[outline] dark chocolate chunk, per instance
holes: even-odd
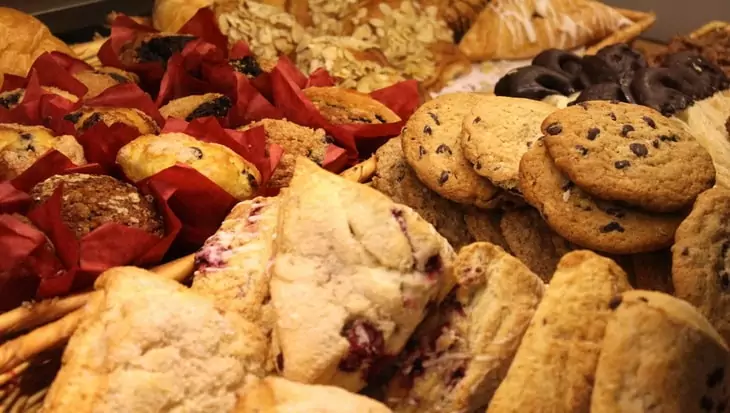
[[[376,114],[374,115],[377,120],[382,123],[387,123],[385,118],[382,116],[378,114]]]
[[[120,84],[124,84],[131,83],[130,79],[124,76],[117,73],[111,72],[97,72],[105,75],[111,78],[116,82]]]
[[[675,135],[669,135],[671,136],[663,135],[662,135],[658,138],[663,142],[678,142],[679,140],[679,138]]]
[[[631,125],[627,124],[622,126],[621,135],[623,137],[627,137],[629,133],[635,131],[635,128]]]
[[[185,119],[185,120],[189,122],[197,118],[210,116],[219,117],[225,117],[232,106],[232,102],[231,99],[225,96],[221,96],[210,101],[203,103],[193,110]]]
[[[23,140],[31,140],[33,139],[33,135],[29,133],[20,133],[20,138]]]
[[[477,161],[475,165],[475,167],[477,170],[481,170],[482,169],[482,165],[481,161]]]
[[[445,153],[449,155],[452,155],[452,151],[450,147],[444,144],[442,144],[438,146],[435,152],[438,154],[443,154]]]
[[[560,72],[540,66],[525,66],[510,72],[500,79],[495,86],[494,91],[495,95],[502,96],[518,97],[536,100],[541,100],[547,96],[556,95],[562,95],[567,96],[575,92],[573,85],[573,80],[568,76]]]
[[[609,115],[610,118],[614,121],[618,120],[617,119],[616,115],[614,114],[616,113],[610,112]]]
[[[255,190],[258,188],[259,184],[255,176],[247,171],[243,171],[244,174],[246,174],[246,177],[252,189]]]
[[[562,131],[562,126],[558,123],[555,123],[548,125],[546,129],[546,132],[551,135],[557,135],[561,133]]]
[[[93,114],[84,121],[80,129],[81,130],[83,131],[88,129],[95,125],[101,121],[102,121],[102,116],[99,112],[94,112]]]
[[[74,113],[70,113],[64,116],[64,120],[70,121],[71,122],[75,124],[81,118],[83,114],[80,112],[72,112]]]
[[[642,118],[651,128],[656,129],[657,127],[655,121],[651,118],[647,116],[643,116]]]
[[[588,151],[589,150],[585,147],[581,145],[576,145],[575,148],[580,154],[584,156],[587,155]]]
[[[432,134],[432,130],[430,126],[429,125],[425,125],[423,129],[423,133],[427,135],[431,135]]]
[[[614,310],[622,303],[622,296],[618,295],[619,296],[615,296],[608,302],[609,309]]]
[[[26,151],[33,152],[35,152],[35,148],[34,145],[30,144],[29,143],[26,147]]]
[[[442,185],[448,181],[450,174],[448,171],[442,171],[442,172],[439,177],[438,182],[441,186]]]
[[[625,212],[623,209],[616,207],[607,207],[602,209],[604,212],[608,214],[618,218],[622,218],[625,216]]]
[[[619,160],[621,161],[616,161],[615,164],[614,163],[616,169],[623,169],[630,166],[630,162],[627,160]]]
[[[474,124],[476,124],[480,122],[481,120],[482,119],[478,116],[474,118],[473,123]]]
[[[431,112],[428,112],[428,114],[434,121],[437,126],[441,124],[440,123],[439,119],[437,115]]]
[[[7,96],[0,97],[0,106],[4,107],[4,108],[8,109],[16,105],[20,102],[21,92],[14,92],[16,93],[12,93],[5,95]]]
[[[587,135],[587,139],[592,141],[593,140],[597,139],[596,138],[600,133],[600,129],[598,128],[590,128],[588,131]]]
[[[192,152],[194,157],[199,160],[203,158],[203,153],[201,149],[196,147],[191,147]]]
[[[625,232],[625,230],[618,222],[612,221],[610,223],[602,227],[600,230],[601,233],[619,232],[621,233]]]
[[[629,146],[630,150],[637,156],[639,157],[643,157],[647,155],[648,151],[647,147],[643,144],[639,143],[631,143]]]
[[[427,153],[426,149],[422,146],[419,146],[419,159],[422,159],[423,156],[427,154]]]
[[[653,147],[658,149],[660,146],[660,145],[658,140],[654,140],[653,139],[652,144]]]

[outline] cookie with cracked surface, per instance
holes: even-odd
[[[201,95],[192,95],[172,100],[160,108],[160,114],[165,118],[171,117],[182,119],[189,122],[197,118],[212,116],[215,117],[226,117],[233,104],[230,98],[221,94],[215,93],[208,93]]]
[[[574,251],[564,256],[560,261],[551,282],[535,312],[507,374],[490,403],[486,413],[537,412],[570,413],[588,413],[591,401],[592,379],[598,361],[606,325],[611,315],[609,304],[616,295],[631,289],[625,274],[621,268],[611,260],[589,251]]]
[[[589,195],[583,191],[559,171],[550,157],[544,142],[540,139],[524,156],[520,165],[520,185],[527,202],[537,209],[552,229],[566,239],[580,246],[603,252],[618,254],[626,254],[655,251],[670,246],[674,240],[674,233],[684,216],[678,214],[664,214],[650,213],[634,208],[626,207],[614,202],[600,200]]]
[[[488,104],[490,98],[484,95],[464,93],[455,93],[440,96],[423,104],[409,119],[402,133],[402,143],[407,162],[425,185],[442,196],[456,202],[483,207],[498,194],[498,189],[487,180],[476,173],[462,151],[460,135],[462,131],[464,117],[469,114],[474,107],[481,104]]]
[[[518,260],[497,246],[487,243],[476,243],[461,249],[454,264],[454,274],[457,280],[457,287],[437,310],[433,311],[414,335],[402,356],[404,360],[394,378],[389,381],[385,402],[397,413],[471,412],[483,410],[504,378],[545,289],[542,281]]]
[[[608,200],[620,201],[656,212],[672,212],[690,206],[698,194],[713,186],[715,181],[715,170],[710,155],[690,133],[678,123],[649,108],[631,104],[594,101],[581,103],[553,113],[544,120],[542,128],[548,150],[558,169],[567,175],[575,184],[594,196]]]
[[[333,124],[380,124],[399,122],[401,118],[389,108],[366,94],[338,87],[311,87],[303,90],[304,94],[327,120]]]
[[[502,217],[499,225],[511,252],[544,281],[549,283],[561,257],[573,250],[575,246],[554,232],[547,224],[537,211],[531,208],[524,208],[505,212]]]
[[[287,186],[293,175],[297,156],[304,156],[321,166],[324,162],[328,146],[330,142],[323,129],[311,129],[285,120],[263,119],[240,128],[237,130],[246,130],[260,126],[264,127],[267,143],[273,143],[281,146],[284,152],[277,167],[267,184],[267,188],[282,188]]]
[[[82,165],[86,164],[83,148],[72,135],[54,136],[51,130],[41,126],[31,126],[16,124],[0,124],[0,180],[10,180],[15,178],[33,165],[39,159],[49,151],[55,150],[61,153],[71,160],[76,165]]]
[[[97,107],[82,107],[82,108],[65,116],[64,119],[73,123],[77,131],[82,132],[101,122],[111,127],[114,123],[121,123],[137,129],[140,134],[155,134],[159,133],[160,129],[156,122],[147,114],[137,109],[131,108]]]
[[[696,306],[699,310],[715,327],[726,340],[730,340],[730,224],[730,190],[718,187],[707,191],[699,196],[691,212],[676,231],[675,242],[672,248],[672,281],[676,296]]]
[[[685,301],[658,292],[640,291],[630,291],[616,297],[610,304],[614,310],[608,323],[596,372],[590,409],[590,413],[607,413],[611,412],[640,413],[651,411],[660,411],[664,413],[702,412],[729,412],[730,375],[726,372],[730,358],[730,353],[722,338],[699,312]]]
[[[305,158],[299,157],[290,187],[282,193],[276,256],[273,263],[270,287],[276,322],[274,330],[280,350],[276,358],[283,377],[304,383],[332,384],[353,391],[363,389],[378,363],[398,355],[423,317],[428,304],[438,302],[450,280],[447,276],[454,254],[447,241],[429,224],[408,207],[396,203],[376,190],[329,173]]]
[[[489,98],[489,102],[477,106],[464,118],[461,142],[465,158],[471,162],[476,173],[490,180],[494,185],[506,190],[519,192],[519,182],[518,173],[520,159],[533,143],[542,136],[541,125],[544,119],[556,110],[552,105],[534,100],[496,96]]]

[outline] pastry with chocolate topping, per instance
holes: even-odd
[[[161,115],[166,118],[170,117],[182,119],[189,122],[197,118],[212,116],[220,118],[226,117],[233,104],[230,98],[224,95],[217,93],[208,93],[203,95],[193,95],[175,99],[160,108]]]
[[[494,91],[495,95],[500,96],[515,97],[539,100],[552,95],[569,95],[575,92],[573,85],[573,80],[565,74],[546,67],[538,66],[526,66],[511,71],[501,78],[499,80],[495,86]]]
[[[161,63],[165,68],[170,57],[177,53],[181,52],[189,42],[197,38],[191,35],[167,33],[147,33],[137,37],[132,41],[123,46],[120,55],[120,59],[124,65],[131,65],[141,63]]]
[[[102,225],[112,223],[140,229],[151,234],[161,237],[164,233],[164,223],[154,204],[154,199],[150,196],[142,195],[135,187],[105,175],[69,174],[67,175],[56,175],[43,181],[35,186],[30,193],[33,200],[36,204],[41,204],[51,197],[59,187],[63,187],[61,210],[61,216],[65,225],[79,238],[91,232]]]
[[[573,85],[577,88],[582,88],[588,86],[589,82],[588,78],[584,75],[583,62],[581,58],[575,54],[568,51],[557,49],[547,49],[536,56],[532,61],[532,65],[543,67],[562,73],[571,79]]]

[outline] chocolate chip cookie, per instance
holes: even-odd
[[[471,162],[476,173],[490,180],[494,185],[509,191],[519,192],[518,186],[519,180],[518,175],[519,163],[522,156],[541,135],[540,125],[545,118],[556,110],[552,105],[534,100],[495,96],[489,98],[489,102],[477,106],[464,118],[461,142],[465,158]]]
[[[657,212],[672,212],[691,205],[698,194],[714,185],[715,172],[710,155],[687,130],[674,121],[647,107],[629,104],[596,101],[586,102],[560,110],[547,117],[542,125],[547,147],[558,169],[567,175],[577,185],[592,195],[604,199],[624,202]]]
[[[696,306],[699,310],[715,327],[726,340],[730,339],[730,190],[718,187],[707,191],[699,196],[691,212],[676,231],[675,243],[672,249],[672,279],[676,296],[685,300]]]
[[[488,180],[477,174],[463,154],[460,137],[464,118],[476,105],[485,104],[491,100],[486,95],[463,93],[454,93],[440,96],[424,104],[411,116],[402,134],[402,142],[406,160],[424,184],[442,196],[456,202],[484,207],[499,192]]]
[[[686,302],[662,293],[645,291],[630,291],[615,297],[609,305],[614,309],[606,328],[601,353],[595,373],[595,380],[590,408],[590,413],[642,413],[652,411],[666,413],[705,412],[727,413],[729,406],[730,376],[726,372],[730,356],[727,346],[707,320]]]
[[[557,168],[550,157],[543,141],[541,140],[533,144],[520,163],[520,184],[526,200],[539,211],[550,227],[561,236],[574,243],[584,247],[609,253],[626,254],[653,251],[670,246],[674,239],[674,232],[683,218],[681,215],[649,213],[633,208],[626,207],[618,203],[600,200],[590,196],[565,177]]]

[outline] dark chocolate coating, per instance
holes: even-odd
[[[599,84],[592,85],[582,91],[578,98],[570,105],[588,101],[598,100],[613,101],[618,101],[628,103],[637,103],[629,88],[616,83],[601,83]]]
[[[512,71],[500,79],[495,86],[494,91],[496,95],[540,100],[548,96],[561,94],[566,96],[575,92],[571,79],[567,76],[559,72],[540,66],[525,66]]]
[[[675,70],[664,68],[646,68],[637,72],[631,84],[631,90],[638,101],[643,105],[648,106],[658,111],[667,116],[684,109],[692,104],[692,98],[681,90],[687,90],[688,86],[683,84],[687,81]]]
[[[664,61],[664,66],[675,72],[683,81],[681,90],[686,94],[697,100],[706,98],[721,90],[727,89],[730,85],[730,80],[721,68],[702,56],[690,51],[685,51],[672,54],[667,56]]]
[[[570,78],[575,88],[580,89],[587,87],[590,84],[587,79],[583,74],[582,59],[575,54],[564,50],[556,49],[547,49],[536,56],[532,61],[532,65],[544,67],[561,73]]]
[[[595,56],[585,56],[583,59],[583,65],[585,73],[592,83],[602,83],[617,82],[626,85],[630,84],[633,77],[638,70],[649,67],[643,55],[632,49],[627,44],[616,44],[602,48]]]

